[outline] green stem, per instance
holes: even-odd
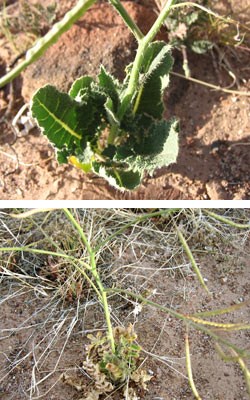
[[[72,224],[76,229],[78,232],[83,242],[86,247],[90,257],[90,261],[94,256],[94,253],[90,245],[88,240],[81,227],[72,214],[69,209],[65,208],[64,207],[63,211]]]
[[[116,10],[121,16],[123,20],[131,31],[137,40],[138,41],[140,41],[144,36],[143,34],[137,25],[132,19],[123,6],[119,0],[109,0],[109,1]]]
[[[193,377],[191,362],[190,348],[189,344],[188,329],[188,324],[186,327],[185,343],[186,357],[186,367],[188,375],[189,384],[194,395],[197,400],[202,400],[200,396],[199,395],[194,382]]]
[[[2,87],[11,81],[16,77],[29,65],[35,61],[42,56],[47,49],[58,40],[60,36],[72,26],[74,22],[78,20],[97,0],[79,0],[75,7],[74,7],[66,14],[62,20],[55,24],[49,32],[45,36],[38,40],[34,46],[26,52],[25,60],[19,64],[9,72],[0,79],[0,87]]]
[[[119,110],[118,111],[118,118],[120,121],[123,117],[129,105],[138,86],[139,77],[142,64],[143,64],[144,54],[147,48],[154,38],[160,29],[176,0],[168,0],[159,15],[155,22],[147,34],[140,40],[136,55],[131,72],[129,81],[128,86],[126,90]]]
[[[211,294],[209,290],[206,285],[199,268],[188,245],[182,233],[175,224],[175,226],[177,233],[179,239],[190,261],[194,271],[197,276],[199,281],[202,286],[210,296]]]
[[[31,248],[27,246],[23,246],[21,247],[6,247],[0,248],[0,252],[4,252],[19,251],[21,252],[22,251],[28,252],[36,254],[43,254],[50,255],[58,257],[60,257],[71,260],[75,260],[75,258],[66,254],[62,253],[59,253],[51,251],[46,250],[38,249]]]
[[[167,0],[166,4],[164,6],[155,22],[145,37],[145,41],[147,44],[147,45],[153,40],[156,35],[157,34],[172,8],[176,2],[178,0]]]
[[[250,225],[249,223],[245,224],[241,224],[233,222],[233,221],[215,213],[211,211],[205,210],[203,210],[203,212],[212,218],[229,225],[236,228],[243,229],[250,229]]]
[[[163,306],[148,299],[140,295],[134,293],[127,290],[117,288],[115,289],[111,288],[105,290],[106,293],[110,293],[125,294],[140,301],[143,304],[147,304],[162,311],[167,313],[176,318],[188,323],[195,328],[207,334],[216,340],[233,349],[246,357],[250,357],[250,353],[246,353],[245,351],[240,349],[236,346],[221,336],[216,334],[213,329],[210,329],[196,322],[192,321],[192,316],[179,313],[170,308]]]
[[[78,232],[89,254],[91,267],[91,272],[94,278],[99,289],[101,295],[101,299],[104,311],[106,321],[107,325],[109,339],[110,341],[111,347],[113,354],[115,351],[115,343],[113,333],[109,308],[107,299],[107,295],[104,287],[101,281],[96,265],[95,257],[95,253],[90,244],[83,231],[81,227],[74,217],[72,213],[68,209],[64,208],[63,210],[67,217],[71,222]]]

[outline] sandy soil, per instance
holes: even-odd
[[[81,368],[85,352],[86,334],[104,328],[104,322],[100,307],[88,289],[84,288],[79,302],[61,298],[55,291],[57,283],[44,272],[49,267],[45,257],[26,255],[20,257],[16,254],[16,267],[11,269],[13,273],[19,272],[19,279],[3,276],[0,288],[1,301],[0,310],[0,382],[1,400],[16,400],[45,398],[49,400],[81,400],[91,384]],[[218,322],[249,323],[249,296],[250,290],[249,237],[247,232],[226,227],[205,219],[194,218],[190,212],[188,220],[185,216],[175,220],[184,231],[197,262],[212,294],[208,296],[197,281],[185,255],[182,251],[173,228],[166,220],[153,220],[149,223],[128,229],[101,253],[98,263],[105,285],[123,287],[138,293],[151,293],[150,299],[165,306],[186,314],[207,310],[212,310],[246,302],[245,306],[229,314],[212,318]],[[194,399],[186,377],[184,344],[185,324],[163,312],[144,305],[138,315],[134,314],[136,304],[123,297],[109,299],[114,319],[125,326],[132,321],[138,334],[138,341],[145,352],[141,355],[146,358],[144,367],[153,377],[148,386],[148,392],[139,389],[138,395],[141,400],[177,400]],[[192,366],[195,383],[202,399],[207,400],[248,400],[246,386],[241,369],[235,362],[222,360],[215,348],[215,343],[207,334],[190,329],[190,339]],[[217,334],[249,352],[249,331],[223,333],[217,330]],[[41,234],[34,226],[32,239],[25,223],[19,228],[13,228],[13,224],[1,216],[1,222],[5,221],[12,233],[19,232],[18,240],[28,243],[32,240],[41,240]],[[66,372],[85,384],[84,393],[66,385],[60,379],[61,372]],[[107,217],[106,228],[108,235],[117,228],[111,221],[110,211],[96,211],[96,221]],[[67,226],[64,219],[59,216],[57,222],[48,218],[42,226],[49,233],[48,225],[52,224],[62,230]],[[0,242],[9,243],[14,240],[2,225]],[[235,210],[227,214],[232,218],[242,217],[242,212]],[[117,393],[101,398],[118,400],[123,397]],[[111,217],[122,225],[127,219],[123,217]],[[82,212],[80,220],[89,226]],[[24,285],[20,280],[23,276],[23,281],[30,282],[31,286]],[[49,287],[49,281],[52,286],[49,290],[41,290],[45,285]],[[46,276],[51,280],[41,281]]]
[[[146,176],[140,188],[130,193],[122,193],[112,188],[100,178],[92,175],[86,175],[70,166],[59,166],[55,160],[53,150],[44,137],[35,129],[25,136],[17,137],[13,134],[11,122],[16,112],[24,102],[29,102],[35,90],[45,83],[52,83],[62,90],[67,90],[74,79],[85,73],[95,75],[101,62],[117,77],[122,78],[125,65],[133,59],[136,45],[131,35],[117,15],[107,3],[100,3],[89,10],[86,16],[71,28],[42,58],[32,65],[12,85],[0,90],[1,123],[0,152],[0,167],[1,171],[0,192],[1,199],[212,199],[248,199],[250,193],[249,180],[249,127],[250,105],[247,97],[214,91],[177,77],[172,77],[169,89],[166,94],[166,117],[174,115],[180,119],[181,126],[180,139],[180,150],[177,163],[169,167],[158,170],[153,178]],[[200,56],[188,54],[193,77],[218,85],[227,86],[233,81],[220,63],[217,55],[214,60],[211,54]],[[240,49],[232,51],[226,50],[225,55],[238,80],[238,90],[250,90],[248,61],[250,52]],[[125,1],[125,6],[145,33],[155,20],[152,2],[146,1],[135,2]],[[4,74],[6,67],[15,57],[9,42],[2,36],[0,42],[0,73]],[[242,1],[233,0],[232,3],[235,14],[240,20],[247,21],[247,14],[242,12]],[[65,0],[60,2],[58,18],[75,2]],[[181,72],[181,61],[179,53],[174,53],[175,59],[174,72]],[[227,2],[222,1],[217,4],[225,12],[229,10]],[[166,34],[162,31],[162,36],[166,39]],[[48,1],[43,4],[52,3]]]

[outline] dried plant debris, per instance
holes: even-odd
[[[107,334],[99,331],[96,335],[90,334],[87,336],[90,342],[86,347],[86,359],[83,363],[83,368],[94,382],[89,392],[80,400],[99,400],[100,396],[104,394],[110,393],[114,390],[120,390],[126,400],[137,400],[138,398],[134,387],[130,387],[130,383],[147,391],[147,382],[153,377],[137,367],[141,349],[136,342],[137,336],[131,323],[127,328],[118,326],[113,329],[113,333],[115,341],[115,352],[112,352],[110,342]],[[74,378],[64,374],[62,377],[63,381],[79,391],[83,390],[83,386],[81,382],[77,382]]]
[[[73,376],[66,374],[68,373],[63,373],[61,376],[61,381],[72,387],[78,391],[83,391],[85,387],[84,383],[78,378],[80,377],[71,377]]]

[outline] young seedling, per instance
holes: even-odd
[[[127,66],[125,79],[121,83],[112,76],[101,65],[99,74],[96,80],[89,76],[83,76],[74,82],[68,94],[58,91],[54,86],[48,85],[38,90],[32,100],[31,113],[43,131],[55,148],[59,163],[70,163],[86,172],[91,171],[107,179],[110,184],[122,190],[131,190],[139,185],[145,172],[152,175],[156,169],[168,165],[176,160],[178,153],[178,122],[174,118],[168,121],[163,118],[164,107],[163,100],[163,92],[169,81],[169,74],[173,64],[170,46],[162,41],[153,41],[162,24],[176,0],[168,0],[149,32],[144,36],[118,0],[110,1],[134,35],[138,43],[138,48],[134,62]]]

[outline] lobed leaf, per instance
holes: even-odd
[[[116,112],[118,108],[120,102],[119,97],[119,91],[120,87],[119,83],[113,76],[108,73],[104,67],[105,66],[101,66],[99,75],[98,76],[98,81],[100,88],[102,88],[107,96],[108,97],[112,100],[113,107],[112,111]]]
[[[69,95],[73,98],[79,101],[80,100],[81,100],[80,92],[84,89],[89,89],[92,82],[93,82],[93,78],[88,76],[84,76],[74,81],[69,91]]]
[[[169,82],[169,73],[173,64],[173,60],[170,53],[170,46],[166,45],[165,42],[161,42],[157,41],[150,44],[144,56],[144,67],[142,72],[141,83],[135,103],[135,112],[138,114],[147,114],[157,119],[161,119],[164,109],[162,98],[164,89],[166,88]]]
[[[84,130],[84,126],[82,125],[81,106],[77,102],[72,99],[65,93],[61,93],[54,87],[50,85],[47,85],[36,92],[32,100],[31,110],[33,118],[35,118],[38,124],[43,130],[43,132],[58,149],[61,149],[66,146],[69,147],[79,146],[83,136]]]
[[[139,185],[141,181],[142,175],[139,171],[135,171],[127,169],[120,167],[107,167],[99,163],[95,162],[93,164],[93,171],[99,175],[104,178],[113,186],[121,190],[133,190]]]
[[[162,151],[158,153],[146,155],[145,154],[129,156],[129,157],[125,159],[125,162],[132,167],[133,170],[141,172],[147,171],[151,176],[156,169],[166,166],[176,161],[178,154],[178,121],[174,120],[170,122],[164,121],[160,121],[160,126],[163,130],[162,137],[163,140],[164,136],[164,129],[165,131],[165,141],[161,143],[162,147]],[[156,146],[157,138],[152,137],[152,144]],[[150,140],[147,144],[147,146],[150,146]]]

